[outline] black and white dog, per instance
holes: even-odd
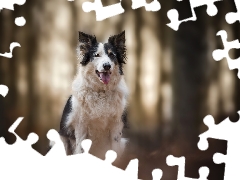
[[[110,37],[109,38],[107,43],[98,43],[95,36],[89,35],[79,31],[79,45],[77,48],[77,54],[79,61],[78,71],[72,84],[72,93],[65,106],[61,120],[59,133],[64,144],[67,155],[82,153],[81,142],[85,139],[92,139],[92,145],[89,153],[104,159],[106,151],[112,149],[120,156],[125,148],[126,139],[122,138],[122,131],[124,126],[124,122],[122,119],[127,103],[128,90],[123,75],[123,64],[125,64],[126,59],[125,30],[121,33]]]

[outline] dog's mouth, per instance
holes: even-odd
[[[110,78],[111,72],[109,71],[100,72],[97,70],[96,69],[96,74],[97,74],[100,80],[101,81],[105,84],[108,84],[110,80]]]

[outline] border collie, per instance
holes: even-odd
[[[79,62],[77,73],[72,84],[72,94],[69,98],[65,106],[61,120],[59,134],[64,144],[67,155],[82,153],[81,142],[85,139],[92,139],[92,145],[89,152],[94,155],[100,158],[104,158],[107,150],[114,150],[120,156],[124,150],[126,142],[126,139],[122,138],[122,131],[125,124],[123,119],[127,102],[128,90],[123,75],[123,64],[125,64],[126,60],[125,31],[117,35],[110,36],[107,43],[99,43],[95,36],[89,35],[79,31],[79,44],[77,48],[77,55]]]

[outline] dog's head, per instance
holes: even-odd
[[[81,56],[80,63],[83,68],[93,79],[98,79],[98,81],[106,85],[110,84],[114,79],[120,79],[120,76],[123,75],[123,64],[125,64],[126,58],[125,34],[125,33],[124,31],[118,35],[110,36],[107,43],[98,43],[96,37],[91,35],[86,34],[82,32],[79,32],[79,48]]]

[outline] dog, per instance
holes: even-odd
[[[125,118],[128,94],[128,89],[123,76],[123,66],[126,62],[125,30],[123,32],[117,35],[110,36],[107,43],[99,43],[95,36],[89,35],[79,31],[79,43],[77,47],[77,57],[79,61],[78,65],[77,74],[74,79],[72,85],[72,94],[69,98],[64,108],[60,124],[60,129],[59,133],[64,145],[67,155],[82,153],[83,151],[81,143],[84,139],[88,139],[92,140],[92,145],[89,152],[90,153],[100,158],[104,158],[107,150],[114,150],[120,157],[125,148],[127,140],[121,136],[125,123],[124,116]]]

